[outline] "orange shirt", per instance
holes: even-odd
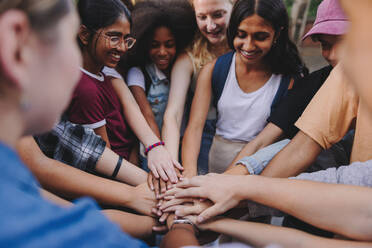
[[[327,149],[342,139],[343,137],[354,124],[356,120],[355,129],[355,135],[350,162],[360,161],[363,162],[372,159],[372,118],[368,111],[360,100],[353,87],[346,79],[340,66],[334,68],[329,77],[314,97],[304,112],[295,125],[302,131],[317,142],[322,148]]]

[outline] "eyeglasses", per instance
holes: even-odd
[[[111,47],[115,48],[119,46],[120,46],[123,42],[126,48],[127,49],[131,49],[134,45],[136,43],[136,39],[132,37],[127,37],[125,38],[121,36],[116,35],[112,35],[104,34],[102,35],[107,39],[108,39],[110,47]]]

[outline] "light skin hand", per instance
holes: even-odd
[[[189,198],[187,197],[202,198],[208,199],[215,204],[205,210],[204,210],[199,214],[198,221],[199,223],[211,218],[217,215],[222,214],[232,208],[238,205],[243,198],[239,195],[239,186],[241,181],[247,178],[243,176],[236,176],[220,174],[209,174],[205,176],[200,176],[189,179],[187,178],[176,186],[183,189],[177,192],[172,190],[167,192],[164,196],[171,196],[173,195],[177,198]],[[216,182],[224,182],[224,184],[216,184]]]
[[[154,214],[152,214],[152,209],[156,204],[156,200],[153,193],[148,186],[147,183],[144,183],[139,185],[134,188],[133,193],[131,197],[132,199],[130,202],[129,207],[133,209],[142,214],[148,215],[150,216],[154,216]]]
[[[162,146],[160,146],[153,148],[148,154],[148,166],[151,171],[155,177],[156,179],[160,178],[164,181],[168,181],[169,178],[172,183],[177,183],[178,179],[177,174],[175,168],[176,168],[182,171],[183,167],[179,164],[179,162],[171,158],[171,157],[167,150]]]

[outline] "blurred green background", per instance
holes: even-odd
[[[311,0],[310,8],[309,9],[308,18],[311,19],[315,19],[316,15],[317,8],[318,6],[322,1],[323,0]],[[285,3],[288,9],[288,13],[290,13],[292,5],[294,1],[295,0],[284,0]]]

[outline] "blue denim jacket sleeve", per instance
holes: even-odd
[[[263,148],[258,151],[254,154],[250,156],[245,157],[237,162],[236,165],[241,164],[245,165],[248,171],[251,175],[257,175],[261,173],[276,154],[284,148],[290,141],[289,139],[285,139],[285,140],[280,141]]]

